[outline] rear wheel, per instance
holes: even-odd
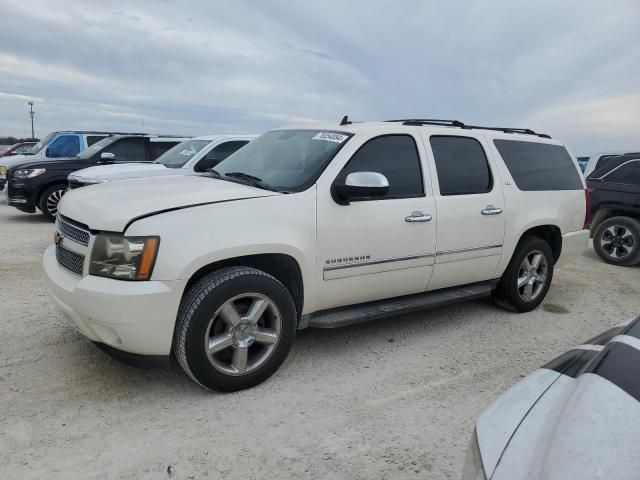
[[[42,193],[39,202],[39,207],[42,213],[51,221],[55,221],[58,211],[58,204],[63,195],[66,193],[66,186],[63,184],[58,184],[46,188]]]
[[[626,266],[632,265],[640,261],[640,221],[629,217],[619,216],[609,218],[600,223],[594,232],[593,238],[594,248],[597,254],[605,261],[612,264]]]
[[[520,242],[494,293],[494,298],[499,305],[517,312],[526,312],[535,309],[544,299],[550,287],[553,275],[554,257],[551,249],[546,241],[536,236],[526,236]]]
[[[182,368],[197,382],[206,388],[222,391],[234,391],[252,387],[264,381],[275,372],[287,356],[295,336],[297,315],[293,301],[288,291],[278,280],[264,272],[250,267],[229,267],[209,274],[194,284],[185,296],[178,314],[174,346],[174,352]]]

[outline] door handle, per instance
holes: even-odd
[[[481,210],[481,214],[484,215],[497,215],[502,213],[502,209],[498,207],[496,207],[492,205],[488,205],[488,206]]]
[[[418,211],[414,211],[411,215],[405,217],[405,222],[411,223],[416,222],[427,222],[432,220],[432,215],[422,213],[422,212]]]

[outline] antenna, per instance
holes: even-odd
[[[348,120],[348,115],[345,115],[342,119],[339,125],[341,126],[351,124],[352,122]]]

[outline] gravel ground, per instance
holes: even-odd
[[[167,371],[135,369],[116,363],[71,328],[46,295],[40,257],[52,238],[53,226],[40,215],[23,214],[8,206],[0,193],[0,291],[3,298],[0,317],[0,478],[15,479],[68,478],[183,479],[198,478],[287,479],[434,479],[459,478],[475,416],[501,392],[558,353],[603,330],[640,313],[640,268],[618,268],[602,263],[590,249],[577,262],[557,272],[544,306],[528,314],[516,315],[497,308],[488,301],[476,301],[333,331],[311,330],[300,332],[289,358],[273,378],[254,389],[232,394],[208,393],[193,383],[176,366]]]

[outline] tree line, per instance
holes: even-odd
[[[34,141],[36,142],[40,140],[37,138],[33,139],[29,138],[18,138],[10,136],[0,136],[0,145],[12,145],[16,143]]]

